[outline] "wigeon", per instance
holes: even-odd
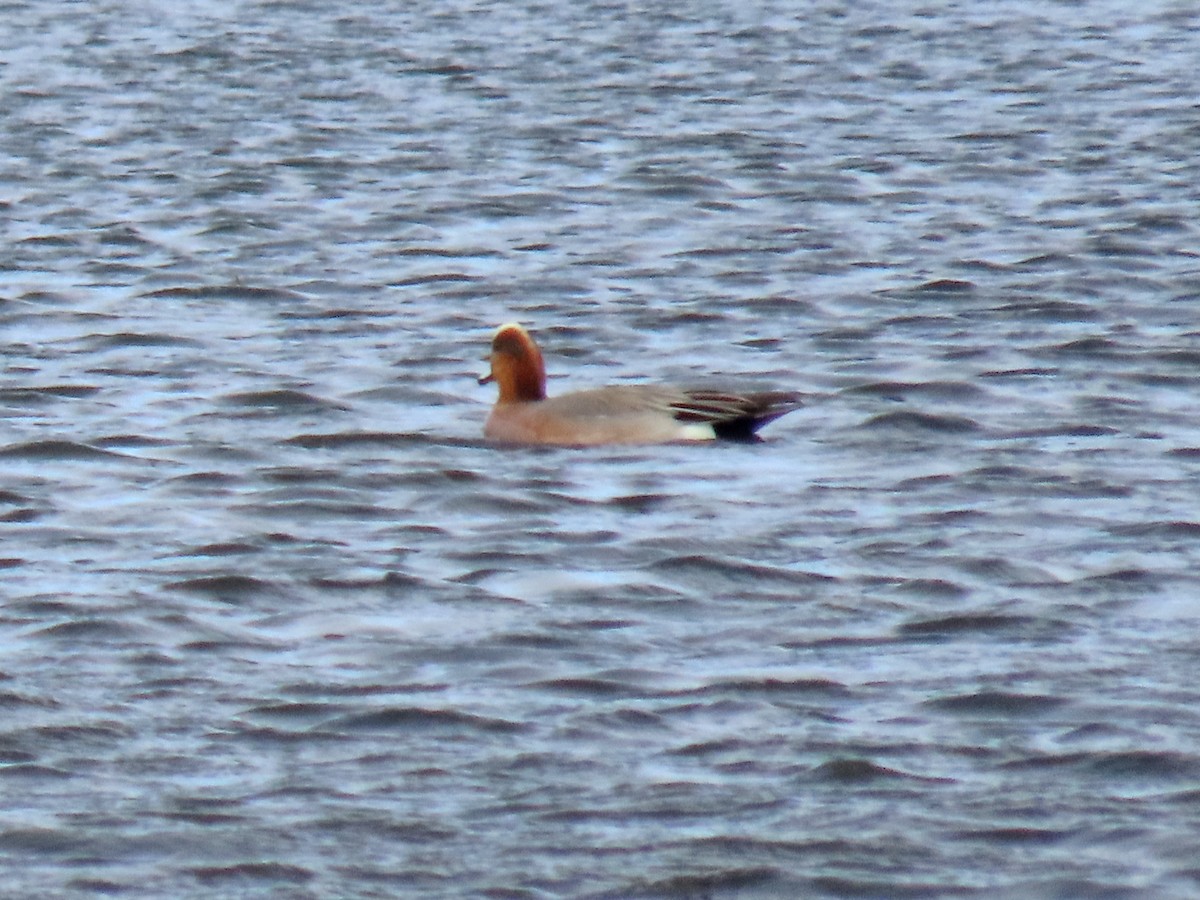
[[[500,395],[485,424],[485,437],[503,443],[575,446],[609,444],[644,444],[721,439],[751,441],[759,428],[801,406],[800,394],[778,391],[743,393],[653,385],[610,386],[547,398],[544,359],[534,340],[520,324],[510,323],[499,327],[492,341],[489,373],[479,379],[480,385],[496,381]]]

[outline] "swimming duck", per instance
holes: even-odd
[[[544,361],[536,342],[519,323],[502,324],[492,339],[489,373],[479,379],[480,384],[497,383],[500,393],[483,429],[486,437],[502,443],[572,446],[615,444],[648,444],[719,439],[751,441],[762,426],[802,406],[798,392],[774,391],[744,393],[705,389],[685,389],[664,385],[622,385],[572,392],[548,399]]]

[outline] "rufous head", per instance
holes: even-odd
[[[543,359],[538,347],[526,330],[520,324],[508,323],[499,328],[493,338],[490,356],[490,373],[479,380],[482,385],[495,380],[499,389],[498,403],[526,402],[543,400],[546,396],[546,377]]]

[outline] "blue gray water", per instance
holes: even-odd
[[[343,6],[294,0],[166,4],[29,0],[4,4],[0,33],[0,535],[0,893],[2,897],[1183,898],[1200,896],[1200,99],[1200,14],[1192,2],[786,3],[417,0]],[[762,444],[579,450],[497,450],[479,437],[494,392],[473,382],[495,325],[521,320],[542,340],[555,390],[648,378],[799,389],[808,406],[766,428]]]

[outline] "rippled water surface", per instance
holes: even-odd
[[[1199,13],[1190,2],[805,3],[413,2],[63,3],[4,3],[0,37],[0,340],[0,567],[0,855],[4,896],[656,898],[929,897],[1185,898],[1200,895],[1200,502]],[[499,450],[479,439],[493,391],[473,382],[495,325],[521,320],[542,340],[555,390],[645,378],[799,389],[809,401],[750,445],[571,450]]]

